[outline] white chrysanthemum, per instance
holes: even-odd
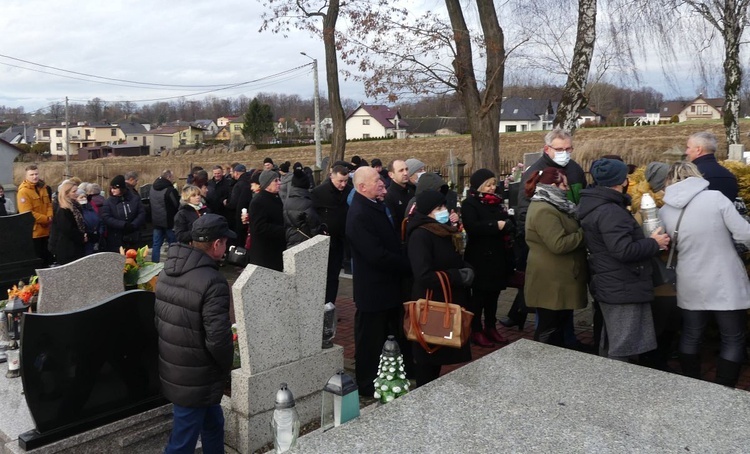
[[[387,391],[388,390],[388,386],[384,384],[385,385],[383,385],[379,388],[383,391]]]
[[[400,393],[402,389],[398,386],[394,386],[392,389],[393,392],[396,393]]]
[[[386,397],[386,402],[390,402],[390,401],[394,400],[394,396],[390,395]]]
[[[393,380],[393,376],[392,375],[388,375],[387,374],[386,379],[389,381]]]
[[[373,394],[373,397],[377,399],[379,399],[381,396],[379,392],[375,391]]]
[[[405,374],[400,374],[399,377],[399,379],[406,379],[406,378]]]
[[[391,367],[387,370],[392,373],[396,372],[396,369],[392,367]]]

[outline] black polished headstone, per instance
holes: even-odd
[[[122,293],[95,306],[78,311],[55,314],[24,314],[22,324],[21,349],[21,370],[25,397],[36,428],[19,436],[19,445],[24,449],[29,450],[168,403],[161,394],[158,372],[157,334],[154,322],[154,293],[135,290]]]
[[[17,284],[19,280],[27,281],[31,275],[36,274],[35,270],[42,265],[42,260],[36,256],[32,235],[33,235],[34,218],[31,212],[7,216],[0,216],[0,265],[0,286],[3,290],[8,287]]]

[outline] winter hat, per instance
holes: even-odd
[[[667,164],[660,162],[652,162],[647,165],[645,172],[645,178],[655,193],[664,189],[666,177],[668,173],[669,168]]]
[[[361,159],[358,155],[354,155],[351,160],[351,164],[355,166],[355,167],[359,167],[361,164]]]
[[[115,188],[125,189],[126,188],[125,177],[122,175],[117,175],[111,180],[110,185],[110,189]]]
[[[618,160],[604,158],[599,160],[594,163],[591,169],[592,176],[598,185],[606,187],[611,187],[622,184],[626,180],[628,173],[627,165],[623,162]]]
[[[289,161],[285,161],[285,162],[280,165],[279,164],[279,169],[281,172],[288,173],[290,168],[291,164]]]
[[[269,163],[273,165],[274,164],[272,159],[270,157],[266,157],[263,161],[263,164]]]
[[[371,166],[374,167],[382,167],[383,165],[381,159],[377,158],[374,158],[371,163]]]
[[[251,174],[249,183],[255,183],[260,185],[259,178],[262,172],[262,170],[256,170]]]
[[[305,189],[309,189],[310,186],[308,177],[302,169],[295,169],[293,175],[291,182],[292,187],[300,188]]]
[[[416,198],[416,207],[417,211],[425,215],[427,215],[436,208],[446,203],[446,197],[440,192],[433,190],[428,190],[419,194]]]
[[[243,173],[247,171],[246,166],[242,164],[238,164],[234,166],[233,171]]]
[[[229,228],[226,218],[217,214],[207,213],[197,219],[193,224],[191,230],[191,237],[193,241],[202,242],[208,242],[223,238],[236,239],[237,235]]]
[[[497,177],[491,170],[485,168],[481,168],[476,171],[471,175],[470,180],[470,187],[476,191],[482,184],[488,180]]]
[[[270,184],[271,182],[280,177],[278,172],[271,170],[264,170],[259,177],[259,183],[262,190],[266,189]]]
[[[304,167],[300,162],[296,162],[292,165],[292,169],[295,170],[299,169],[303,169]]]
[[[425,165],[423,162],[415,158],[410,158],[405,161],[408,171],[408,176],[411,177],[419,171],[424,169]]]

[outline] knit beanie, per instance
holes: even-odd
[[[304,171],[300,168],[295,168],[293,174],[291,182],[292,187],[300,188],[305,189],[309,189],[310,186],[308,178]]]
[[[628,173],[627,165],[622,161],[611,159],[599,159],[593,165],[591,171],[592,176],[598,185],[606,187],[611,187],[622,184],[626,180]]]
[[[285,161],[285,162],[280,165],[279,164],[279,169],[281,172],[288,173],[290,169],[291,164],[289,161]]]
[[[417,211],[425,215],[427,215],[437,207],[446,204],[446,197],[441,192],[433,190],[427,190],[416,196],[416,207]]]
[[[251,174],[249,182],[252,184],[253,183],[259,184],[260,186],[259,178],[261,174],[264,171],[260,170],[256,170]]]
[[[408,171],[408,176],[410,177],[414,175],[418,171],[424,169],[425,165],[423,162],[415,158],[410,158],[405,161]]]
[[[110,189],[113,188],[118,188],[122,189],[126,188],[126,186],[125,179],[123,175],[117,175],[111,180],[110,185]]]
[[[645,178],[654,192],[661,191],[665,186],[665,182],[669,167],[667,164],[660,162],[652,162],[647,165],[645,172]]]
[[[278,172],[271,170],[264,170],[259,177],[259,183],[262,190],[266,189],[270,184],[271,182],[280,177]]]
[[[470,178],[470,185],[471,189],[476,190],[485,182],[490,179],[497,177],[491,170],[484,168],[481,169],[479,169],[472,174]]]

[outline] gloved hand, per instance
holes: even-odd
[[[516,230],[515,225],[511,219],[506,219],[505,221],[506,223],[503,229],[503,231],[510,234],[514,234]]]
[[[136,229],[131,223],[127,222],[126,222],[123,228],[123,232],[126,234],[134,232]]]
[[[473,269],[469,268],[460,268],[459,271],[461,278],[461,282],[463,286],[468,287],[472,285],[475,275]]]

